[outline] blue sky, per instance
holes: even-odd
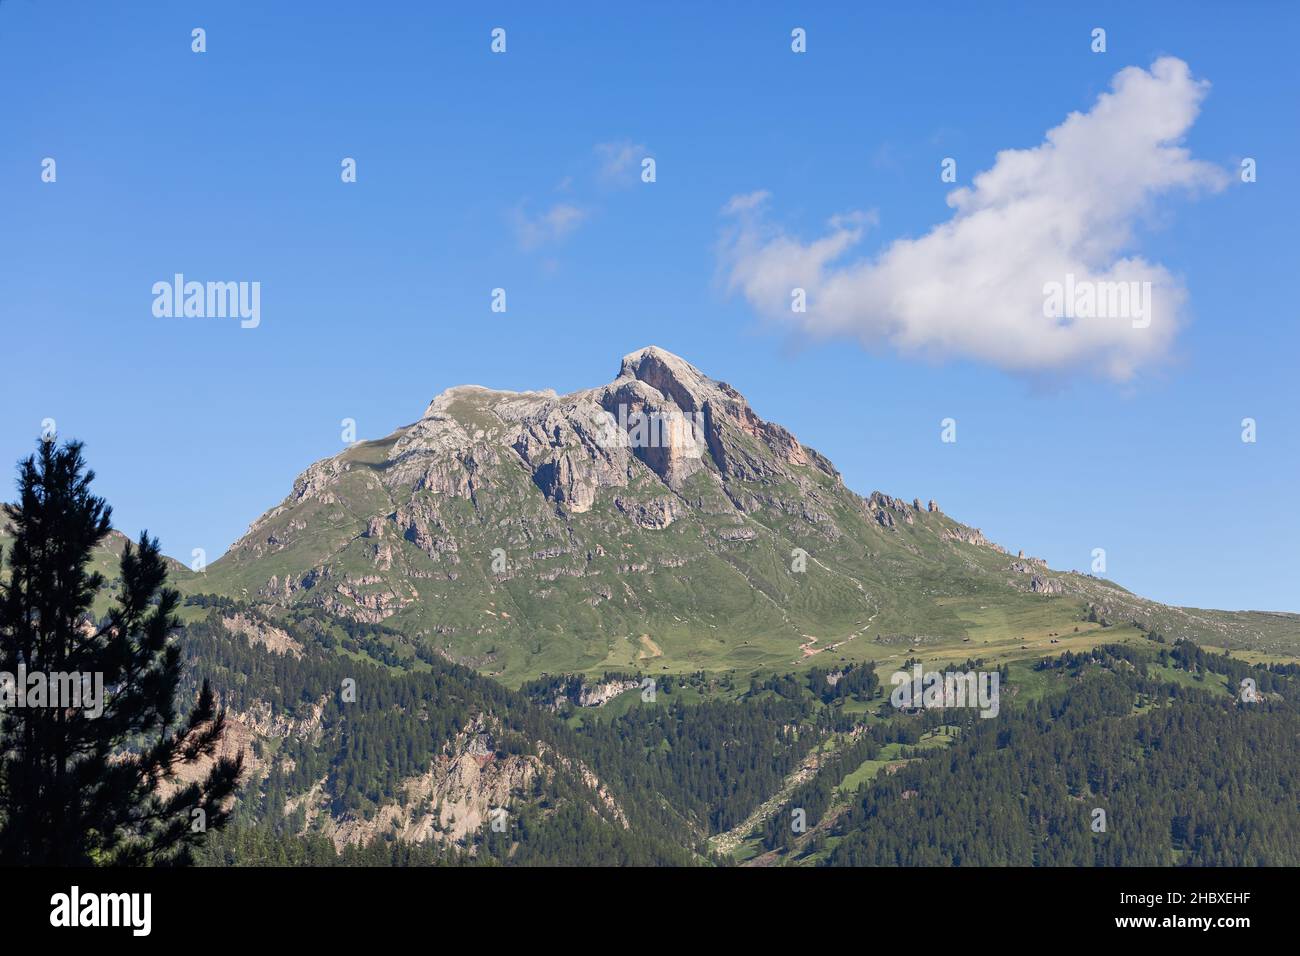
[[[1106,548],[1108,577],[1159,601],[1213,607],[1300,610],[1294,543],[1300,539],[1297,329],[1297,10],[1294,5],[1104,4],[1073,10],[1057,4],[689,4],[572,6],[387,3],[104,3],[8,0],[0,5],[0,301],[4,343],[0,459],[29,453],[44,418],[83,441],[121,530],[158,533],[169,554],[221,553],[312,461],[341,451],[340,420],[354,417],[361,437],[379,437],[417,418],[432,395],[456,383],[569,390],[610,381],[624,352],[656,343],[739,388],[759,411],[833,459],[853,489],[929,498],[1007,547],[1086,571],[1094,548]],[[853,334],[811,335],[728,283],[726,206],[734,197],[767,192],[763,223],[801,247],[827,234],[830,217],[858,211],[867,225],[848,259],[869,259],[954,217],[939,162],[955,157],[960,188],[1006,149],[1033,149],[1073,111],[1088,112],[1126,66],[1147,69],[1167,55],[1210,84],[1181,144],[1231,181],[1211,189],[1165,191],[1127,216],[1119,254],[1159,265],[1184,292],[1181,326],[1158,357],[1123,379],[1099,370],[1086,353],[1026,372],[967,348],[936,355]],[[260,281],[262,323],[154,317],[151,285],[179,271],[191,279]],[[956,298],[942,305],[977,340],[993,305]],[[1238,182],[1241,158],[1257,160],[1258,182]],[[656,159],[656,182],[639,181],[639,156]],[[958,442],[940,442],[940,420],[957,419]],[[791,53],[791,28],[807,29],[807,53]],[[357,159],[358,182],[340,182],[342,158]],[[492,28],[506,28],[507,53],[490,53]],[[1257,419],[1258,441],[1241,442],[1242,418]],[[1094,26],[1107,30],[1106,53],[1089,50]],[[506,314],[488,308],[495,287],[507,289]],[[1017,352],[1017,337],[987,331],[1003,351]],[[191,52],[192,28],[206,29],[207,52]],[[41,182],[43,158],[57,160],[57,182]]]

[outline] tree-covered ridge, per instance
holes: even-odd
[[[523,755],[544,763],[546,771],[512,800],[509,840],[485,827],[447,852],[433,850],[405,861],[427,861],[473,849],[476,858],[529,862],[580,862],[577,857],[604,846],[605,862],[682,864],[706,858],[705,837],[734,824],[772,792],[804,753],[825,735],[827,717],[810,693],[795,701],[771,695],[685,700],[685,692],[704,676],[661,680],[651,701],[621,713],[570,725],[530,698],[437,657],[420,669],[397,670],[348,651],[346,644],[369,639],[362,632],[338,641],[332,629],[376,630],[311,614],[293,614],[262,622],[291,634],[301,653],[275,653],[226,627],[223,613],[260,617],[254,610],[221,600],[183,632],[190,692],[206,677],[234,714],[257,715],[264,725],[311,724],[311,733],[286,732],[276,740],[254,739],[251,745],[266,771],[245,791],[237,823],[263,831],[262,843],[247,835],[228,838],[212,859],[224,859],[231,846],[257,846],[256,857],[294,859],[301,848],[272,850],[283,839],[291,840],[306,826],[300,797],[320,784],[332,815],[370,818],[380,806],[404,800],[403,783],[427,771],[461,736],[489,727],[494,759]],[[604,786],[616,810],[597,796],[584,778],[584,768]],[[355,700],[346,700],[341,689],[355,680]]]
[[[185,630],[188,675],[208,677],[231,710],[319,723],[315,732],[254,741],[265,771],[247,791],[232,831],[214,842],[209,861],[380,863],[679,865],[732,859],[710,853],[708,839],[741,827],[754,851],[780,862],[831,865],[1166,865],[1294,863],[1300,828],[1297,812],[1297,668],[1293,665],[1257,666],[1152,633],[1144,644],[1115,644],[1001,668],[1003,707],[995,720],[966,709],[898,711],[873,668],[852,663],[737,681],[708,673],[659,677],[650,685],[638,671],[612,671],[600,678],[545,676],[516,691],[440,658],[413,664],[394,632],[311,613],[286,613],[271,622],[299,642],[301,654],[275,653],[226,627],[222,615],[256,610],[224,604]],[[334,816],[370,820],[380,808],[407,799],[402,786],[486,726],[495,760],[524,756],[547,769],[510,796],[508,832],[482,826],[451,841],[410,843],[389,832],[362,846],[335,847],[304,815],[301,797],[319,783]],[[600,706],[579,706],[584,693],[605,684],[616,689]],[[356,680],[356,701],[344,702],[338,690],[346,679]],[[1259,699],[1245,704],[1237,690],[1251,680]],[[962,671],[987,669],[988,663],[975,658],[953,666]],[[1106,812],[1106,832],[1092,831],[1096,809]],[[407,667],[381,663],[397,647]],[[781,792],[775,812],[759,809]],[[790,827],[798,809],[803,829]]]
[[[191,674],[208,676],[234,714],[260,713],[265,722],[296,721],[314,724],[312,731],[252,742],[267,770],[246,791],[236,819],[241,833],[215,845],[212,863],[250,852],[253,860],[300,860],[314,843],[309,833],[301,846],[297,835],[304,824],[303,811],[285,814],[290,802],[321,781],[331,814],[366,819],[382,804],[403,800],[402,782],[425,772],[462,734],[488,727],[493,750],[487,760],[527,754],[546,766],[533,791],[517,793],[510,803],[510,839],[492,843],[489,829],[457,848],[424,847],[398,853],[398,862],[431,862],[483,843],[484,856],[513,854],[513,862],[579,862],[547,847],[569,847],[571,858],[582,847],[603,847],[608,859],[643,865],[691,862],[691,853],[645,828],[624,827],[579,775],[574,755],[579,751],[569,728],[519,694],[459,666],[438,659],[423,670],[396,671],[361,656],[350,657],[329,636],[330,621],[289,619],[274,622],[301,641],[301,655],[274,653],[227,629],[215,607],[206,618],[187,627],[182,638]],[[376,861],[373,850],[351,847],[339,859]],[[346,695],[347,682],[355,682],[355,700]]]
[[[809,859],[831,865],[1034,865],[1043,866],[1300,865],[1300,744],[1299,686],[1294,665],[1257,667],[1183,643],[1157,651],[1116,646],[1045,662],[1041,669],[1065,672],[1069,689],[1008,709],[996,720],[926,714],[921,724],[943,720],[961,726],[954,743],[859,788],[843,814],[818,839],[824,853]],[[1247,704],[1235,692],[1244,677],[1256,681],[1260,698]],[[1094,832],[1097,809],[1105,812],[1105,832]]]

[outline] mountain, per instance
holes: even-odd
[[[117,598],[121,587],[120,559],[126,544],[135,542],[119,531],[111,529],[104,540],[91,551],[90,571],[101,573],[105,582],[104,586],[97,594],[91,606],[91,613],[98,617],[104,615]],[[172,587],[185,588],[186,580],[195,572],[178,560],[164,555],[170,583]],[[14,536],[11,522],[7,515],[0,511],[0,548],[5,556],[5,567],[0,570],[0,574],[8,575],[8,552]]]
[[[208,681],[230,718],[222,752],[245,754],[245,772],[230,828],[214,835],[201,860],[214,864],[704,865],[1176,865],[1296,863],[1295,748],[1300,709],[1300,616],[1165,608],[1109,582],[1006,551],[931,503],[850,491],[828,459],[755,413],[738,391],[660,349],[626,355],[612,383],[567,395],[461,386],[439,394],[415,423],[310,466],[287,497],[205,572],[172,563],[168,581],[184,592],[182,706]],[[887,674],[920,662],[997,676],[1002,696],[993,721],[984,709],[896,707]],[[94,609],[101,615],[115,593],[125,536],[113,532],[92,557],[107,581]],[[1104,807],[1117,826],[1099,840],[1088,812]]]
[[[830,461],[779,425],[760,418],[738,391],[661,348],[647,347],[625,356],[612,383],[568,394],[502,391],[467,384],[437,394],[418,420],[379,440],[358,443],[302,472],[285,500],[258,519],[218,562],[181,582],[186,592],[227,595],[271,610],[312,607],[356,622],[386,625],[412,639],[392,652],[412,656],[420,648],[516,685],[544,673],[761,671],[810,660],[877,661],[904,656],[913,647],[961,658],[976,644],[985,655],[1014,657],[1081,647],[1145,630],[1192,638],[1206,645],[1268,653],[1300,648],[1300,616],[1168,608],[1091,575],[1050,570],[1043,561],[1009,553],[928,502],[851,491]]]

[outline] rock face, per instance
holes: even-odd
[[[943,535],[947,540],[959,541],[979,547],[993,550],[999,553],[1006,553],[1004,548],[988,540],[980,529],[958,525],[944,530]]]
[[[641,528],[661,529],[668,527],[674,519],[685,513],[686,508],[679,499],[671,496],[663,496],[646,502],[630,501],[617,497],[613,499],[615,508],[632,519]]]
[[[1059,594],[1064,592],[1060,582],[1034,574],[1031,580],[1030,588],[1033,592],[1043,594]]]
[[[578,702],[580,707],[599,707],[625,692],[640,686],[636,680],[611,680],[583,687]]]
[[[213,754],[199,757],[193,762],[177,762],[175,779],[160,783],[159,792],[164,798],[185,785],[202,781],[218,759],[243,757],[243,770],[240,779],[243,785],[261,775],[268,765],[268,760],[259,757],[253,742],[292,738],[319,742],[322,716],[325,700],[321,699],[306,708],[304,716],[295,718],[282,713],[276,714],[264,701],[258,701],[244,711],[228,711],[226,729]],[[226,702],[218,693],[216,702],[219,709],[225,707]]]
[[[895,517],[909,525],[914,523],[915,517],[920,511],[919,498],[911,507],[903,501],[875,491],[866,501],[868,507],[873,513],[877,523],[886,528],[895,528]]]
[[[605,386],[558,397],[554,392],[502,392],[475,386],[457,386],[435,396],[419,420],[383,442],[370,444],[383,458],[348,452],[314,465],[295,481],[290,498],[258,520],[231,550],[258,556],[284,549],[309,528],[307,521],[276,521],[301,504],[329,505],[351,497],[339,490],[346,479],[406,500],[392,517],[421,548],[432,551],[428,523],[438,523],[437,509],[413,509],[421,493],[478,503],[479,497],[501,490],[502,472],[522,469],[548,501],[572,516],[590,511],[600,490],[630,487],[652,474],[670,491],[678,491],[690,477],[702,471],[747,478],[786,477],[779,465],[812,466],[838,479],[828,461],[802,445],[784,428],[761,420],[732,387],[710,379],[682,359],[652,346],[624,356],[617,379]],[[377,537],[381,525],[371,516],[365,535]]]
[[[568,675],[546,693],[534,698],[554,713],[566,713],[573,707],[590,708],[599,708],[624,693],[640,686],[639,680],[629,678],[607,677],[602,680],[590,680],[580,675]]]
[[[425,774],[402,781],[402,800],[381,805],[371,816],[365,817],[350,814],[341,818],[330,817],[327,806],[315,805],[308,811],[309,824],[315,824],[340,849],[349,844],[367,845],[388,832],[407,843],[457,842],[491,824],[494,814],[510,815],[512,806],[527,794],[537,776],[549,777],[550,771],[537,756],[496,756],[489,727],[480,717],[451,743],[448,753],[433,764]],[[298,809],[296,804],[286,812]],[[314,820],[319,813],[324,819]]]
[[[251,615],[242,613],[224,615],[222,621],[226,628],[234,633],[242,634],[252,642],[261,644],[273,652],[287,654],[296,657],[302,657],[302,646],[284,630],[267,622],[258,620]]]
[[[304,811],[302,832],[315,831],[327,836],[339,851],[349,845],[364,846],[389,835],[405,843],[463,843],[496,821],[506,827],[519,805],[532,799],[535,783],[551,781],[556,768],[544,758],[551,752],[542,744],[537,755],[500,755],[496,750],[496,723],[479,715],[458,734],[425,773],[402,780],[400,798],[380,804],[372,813],[333,815],[321,784],[285,803],[285,817]],[[586,786],[620,825],[627,826],[626,816],[590,769],[568,758],[552,756]]]

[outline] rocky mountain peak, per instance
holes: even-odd
[[[669,398],[683,411],[700,411],[708,397],[721,391],[718,383],[706,376],[695,367],[680,357],[656,346],[649,346],[623,356],[618,377],[611,387],[616,387],[626,380],[633,379],[644,383]]]
[[[623,356],[617,377],[608,384],[561,395],[554,390],[510,391],[469,384],[451,387],[434,397],[419,419],[382,440],[358,443],[310,467],[295,483],[291,496],[252,525],[233,550],[251,558],[308,545],[309,512],[340,509],[338,530],[358,521],[357,531],[334,546],[372,549],[375,567],[384,572],[403,557],[397,540],[407,541],[439,565],[436,574],[451,574],[459,547],[451,530],[463,501],[479,534],[489,527],[519,527],[521,540],[564,536],[576,540],[591,532],[568,524],[595,509],[594,528],[664,529],[684,515],[727,516],[726,533],[754,538],[755,530],[734,528],[751,510],[786,509],[823,518],[842,483],[831,464],[779,425],[760,418],[738,391],[666,350],[651,345]],[[380,618],[413,599],[409,588],[397,588],[375,612]],[[299,582],[316,581],[306,565],[296,571]],[[803,496],[797,505],[786,500],[792,488]]]

